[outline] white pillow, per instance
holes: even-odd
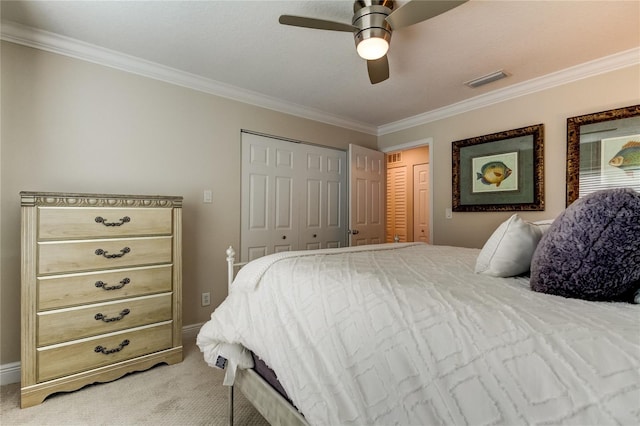
[[[546,219],[548,220],[543,220],[532,222],[533,225],[535,225],[541,229],[543,235],[546,233],[555,219]]]
[[[514,214],[497,228],[482,248],[476,263],[475,272],[496,277],[508,277],[517,275],[527,272],[530,268],[532,256],[542,236],[542,230],[537,226],[521,219],[518,214]]]

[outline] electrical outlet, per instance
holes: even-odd
[[[203,193],[203,203],[212,203],[212,191],[210,190],[204,190]]]
[[[450,208],[446,208],[445,211],[445,215],[446,219],[452,219],[452,209]]]
[[[209,306],[210,304],[210,293],[208,292],[204,292],[206,293],[202,293],[201,298],[201,304],[204,308],[204,306]]]

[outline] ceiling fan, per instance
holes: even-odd
[[[279,24],[308,28],[347,32],[353,33],[358,54],[367,61],[368,74],[372,84],[377,84],[389,78],[389,66],[387,57],[392,31],[424,21],[456,7],[469,0],[413,0],[393,11],[395,5],[393,0],[356,0],[353,5],[354,13],[351,24],[306,17],[287,15],[280,15]]]

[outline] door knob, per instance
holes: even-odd
[[[285,240],[286,238],[286,236],[282,236],[282,239]]]

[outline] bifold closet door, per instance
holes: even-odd
[[[293,144],[252,134],[242,133],[241,232],[241,260],[246,262],[268,254],[282,251],[297,250],[297,238],[298,220],[296,200],[294,196],[294,159]]]
[[[241,232],[241,261],[249,261],[265,255],[282,251],[336,247],[344,246],[346,241],[346,153],[342,151],[299,143],[243,132],[242,137]]]
[[[299,197],[299,249],[335,248],[344,246],[346,242],[346,226],[347,210],[346,187],[346,152],[322,147],[299,144],[301,163],[297,171],[300,173],[295,182],[301,182]]]

